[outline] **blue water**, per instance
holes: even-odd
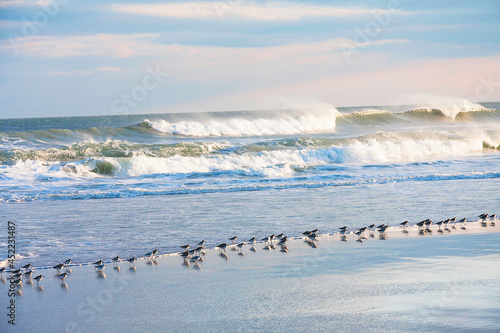
[[[163,253],[177,251],[177,245],[206,239],[212,245],[233,235],[248,238],[281,231],[295,236],[305,229],[316,227],[328,233],[344,223],[354,227],[373,222],[394,224],[407,219],[415,221],[426,218],[473,217],[482,212],[494,213],[500,206],[500,103],[490,103],[461,109],[457,105],[341,108],[323,107],[315,109],[197,114],[173,114],[0,120],[0,220],[17,222],[19,263],[28,261],[40,265],[55,263],[68,257],[81,262],[118,255],[141,255],[157,246]],[[6,246],[6,235],[0,234],[1,245]]]

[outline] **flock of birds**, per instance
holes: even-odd
[[[432,233],[431,225],[438,225],[438,233],[450,232],[450,229],[457,229],[457,222],[460,229],[466,230],[467,219],[463,218],[459,220],[455,217],[444,220],[435,223],[429,219],[424,220],[415,224],[418,228],[419,235],[424,235],[428,233]],[[203,240],[192,247],[188,244],[180,246],[182,252],[178,253],[183,260],[183,264],[189,266],[192,261],[196,268],[201,268],[200,264],[206,254],[205,240]],[[9,279],[11,284],[21,287],[23,283],[22,276],[30,283],[35,280],[38,288],[45,275],[40,274],[34,277],[34,267],[29,263],[20,268],[9,271],[10,275]],[[255,245],[259,242],[254,236],[246,242],[238,242],[238,237],[234,236],[228,239],[230,243],[222,243],[216,246],[221,257],[228,260],[227,249],[237,251],[238,255],[244,256],[243,247],[250,244],[250,251],[256,252]],[[365,232],[369,232],[369,237],[374,238],[376,230],[379,234],[379,238],[384,240],[388,238],[387,231],[391,226],[385,224],[379,225],[372,224],[368,226],[360,228],[352,232],[357,237],[356,241],[361,243],[366,239]],[[281,252],[288,252],[287,242],[290,239],[282,233],[277,235],[273,234],[261,239],[264,245],[263,250],[273,250],[279,247]],[[135,262],[140,259],[146,259],[151,264],[157,264],[156,258],[158,257],[159,250],[155,249],[145,254],[142,258],[132,257],[127,259],[123,259],[117,256],[110,260],[113,264],[114,268],[119,270],[118,262],[127,261],[130,269],[135,270]],[[57,271],[55,277],[61,280],[62,284],[71,272],[70,266],[73,262],[72,258],[51,267]],[[306,231],[302,233],[304,241],[313,248],[317,248],[316,241],[319,236],[318,229]],[[492,226],[496,226],[496,214],[484,214],[479,215],[481,226],[487,227],[488,223]],[[106,265],[103,260],[99,260],[93,263],[95,270],[102,275]],[[348,229],[347,225],[339,228],[340,241],[347,241]],[[398,224],[403,228],[403,232],[408,233],[407,228],[409,224],[408,220]],[[0,270],[0,278],[6,270],[3,266]],[[60,271],[66,268],[64,272]]]

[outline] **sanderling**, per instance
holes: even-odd
[[[137,260],[136,257],[133,257],[126,260],[129,262],[129,266],[134,266],[135,261]]]
[[[409,221],[403,221],[405,222],[401,222],[400,225],[403,226],[403,229],[406,230],[406,228],[409,223]]]
[[[27,264],[23,266],[22,265],[22,269],[25,269],[26,271],[31,269],[32,266],[31,263],[29,263]]]
[[[205,244],[206,243],[205,240],[200,241],[197,245],[198,246],[203,247]]]
[[[0,268],[0,276],[3,276],[3,272],[4,273],[6,269],[7,268],[4,267]]]
[[[66,277],[68,276],[68,273],[66,272],[59,274],[56,276],[64,282]]]
[[[243,254],[242,249],[243,248],[245,244],[246,243],[242,242],[238,244],[237,243],[238,253],[239,255],[244,256],[244,252]]]
[[[43,275],[39,275],[35,277],[34,280],[37,281],[37,286],[41,280],[42,280],[44,276]]]
[[[461,229],[466,230],[466,226],[467,218],[463,218],[457,222],[461,223],[460,224]]]
[[[236,236],[234,236],[228,239],[233,242],[232,243],[232,244],[236,244],[236,240],[239,238]]]
[[[26,278],[26,279],[30,279],[32,277],[33,271],[34,270],[29,270],[25,272],[24,275]]]
[[[222,243],[217,246],[215,247],[219,248],[219,252],[225,252],[226,248],[227,248],[227,244],[226,243]]]
[[[117,256],[113,258],[112,257],[113,264],[115,265],[119,264],[117,263],[120,262],[120,258],[121,257]]]
[[[103,271],[106,266],[105,264],[99,264],[101,265],[96,265],[94,266],[97,271]]]
[[[99,260],[95,262],[92,264],[96,266],[98,265],[102,265],[103,264],[103,260]]]
[[[278,244],[278,245],[282,245],[286,244],[288,240],[287,236],[282,237],[279,241]]]
[[[72,259],[70,258],[71,259],[67,259],[67,260],[63,262],[66,266],[70,265],[72,263]]]
[[[182,248],[180,249],[186,250],[190,248],[190,246],[191,245],[187,244],[179,247]]]
[[[52,267],[52,268],[56,269],[56,270],[58,274],[63,267],[64,269],[64,265],[63,263],[59,263],[61,264],[58,264]]]

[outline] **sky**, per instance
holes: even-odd
[[[193,112],[313,107],[317,105],[348,106],[366,106],[420,103],[424,100],[443,98],[476,101],[500,101],[500,1],[402,0],[326,1],[252,1],[232,0],[210,1],[140,1],[0,0],[0,118],[101,115],[182,112]]]

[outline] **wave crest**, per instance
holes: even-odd
[[[155,120],[151,120],[145,119],[143,123],[158,132],[169,134],[189,136],[255,136],[278,135],[287,135],[304,133],[334,131],[336,126],[336,118],[341,114],[334,108],[325,112],[312,112],[307,114],[291,115],[283,115],[272,118],[253,118],[235,117],[227,119],[212,119],[205,121],[190,121],[170,122],[163,119]]]

